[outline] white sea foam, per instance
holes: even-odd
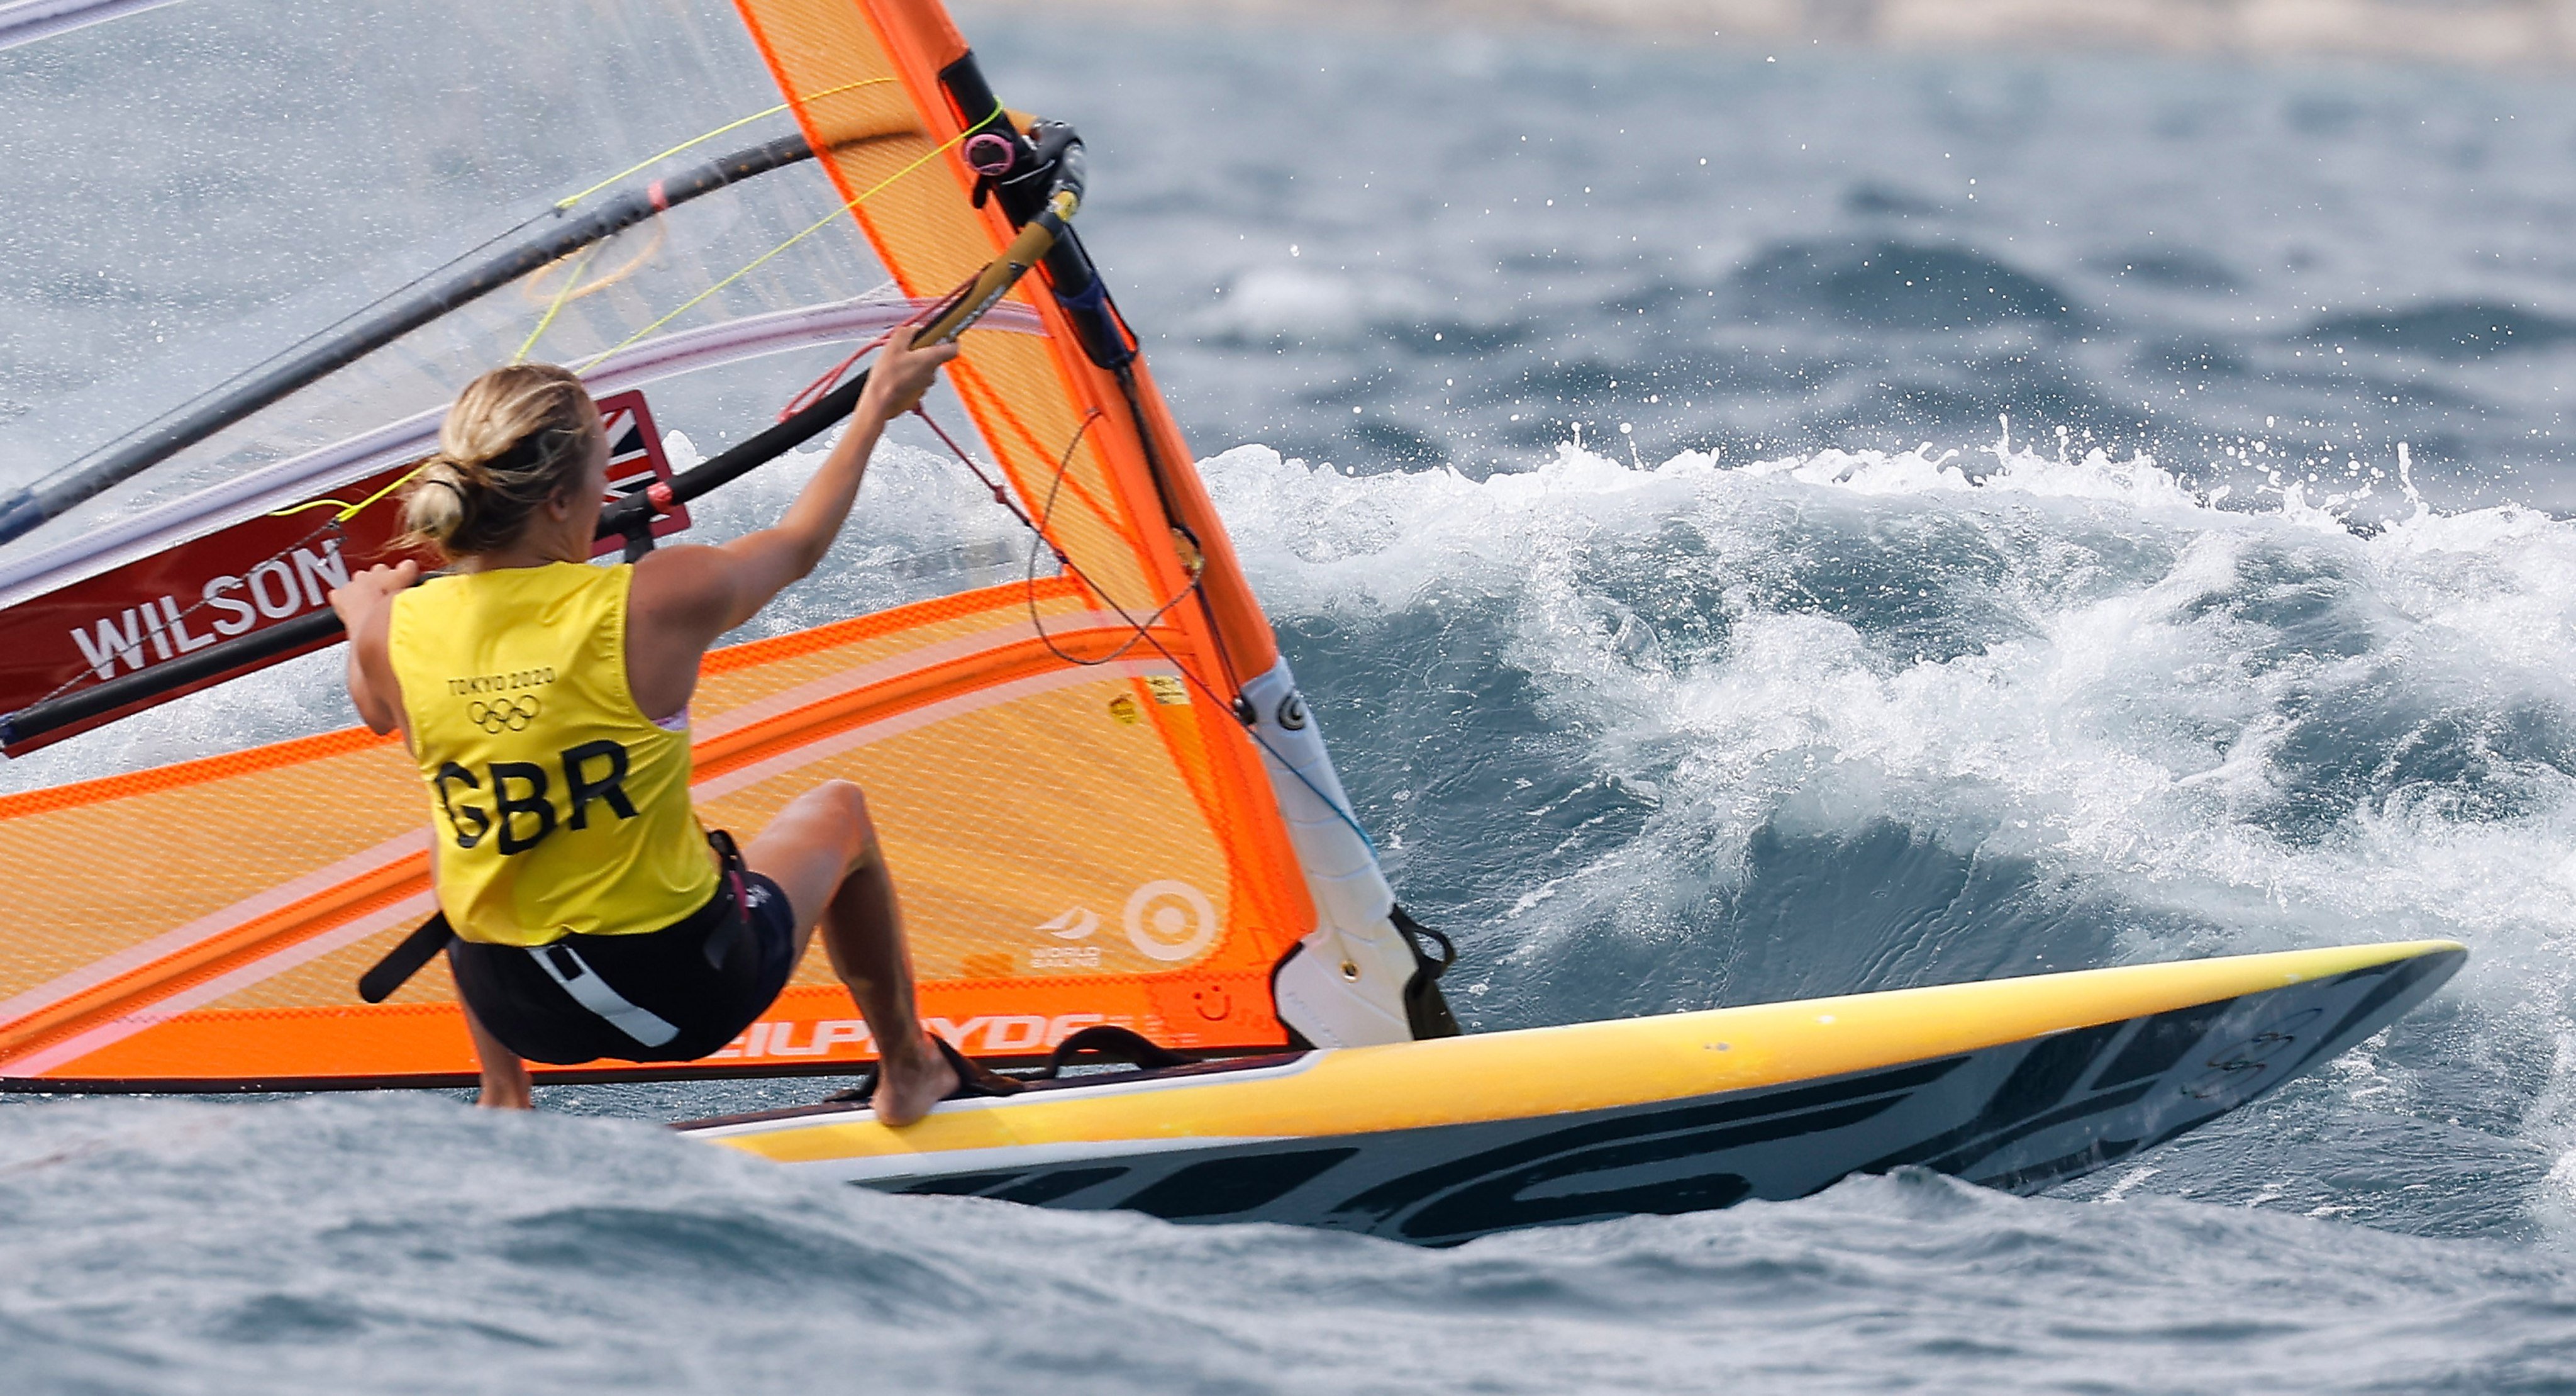
[[[2387,669],[2416,696],[2564,704],[2576,677],[2563,643],[2576,616],[2576,527],[2508,507],[2455,518],[2423,515],[2368,538],[2330,527],[2294,500],[2262,515],[2211,509],[2150,462],[2054,461],[2023,453],[1976,481],[1943,458],[1835,452],[1728,468],[1691,454],[1644,472],[1569,447],[1537,471],[1474,481],[1452,472],[1351,477],[1246,448],[1211,461],[1210,473],[1263,593],[1281,609],[1406,608],[1444,586],[1512,596],[1521,610],[1515,657],[1565,699],[1605,717],[1605,759],[1686,734],[1709,775],[1763,769],[1781,752],[1809,747],[1876,768],[1875,801],[1854,816],[1898,812],[2170,887],[2260,888],[2263,902],[2320,899],[2339,914],[2406,909],[2462,930],[2531,920],[2576,929],[2565,859],[2516,859],[2533,881],[2499,888],[2489,866],[2455,879],[2444,866],[2493,839],[2557,828],[2558,801],[2521,819],[2472,823],[2446,818],[2439,790],[2402,789],[2386,806],[2350,810],[2350,836],[2296,849],[2228,817],[2280,778],[2267,761],[2282,692]],[[1604,545],[1654,553],[1657,525],[1685,519],[1720,545],[1712,565],[1785,547],[1783,515],[1812,518],[1821,531],[1903,525],[1927,509],[1968,525],[2008,561],[2002,591],[2024,631],[1947,662],[1908,662],[1834,616],[1760,610],[1740,597],[1731,644],[1674,669],[1632,663],[1583,615],[1581,550]],[[2308,553],[2355,593],[2328,640],[2368,639],[2363,651],[2256,670],[2245,651],[2281,638],[2261,623],[2206,614],[2209,603],[2243,599],[2239,564],[2264,545]],[[2091,529],[2162,542],[2172,559],[2082,594],[2058,550],[2085,548]],[[2018,841],[1992,827],[2001,816],[2037,816],[2049,829]],[[1889,500],[1884,512],[1842,513],[1836,494]],[[1943,558],[1925,558],[1926,585],[1950,585]],[[2392,875],[2388,886],[2354,887],[2354,873]],[[2218,751],[2205,749],[2211,727],[2234,729]]]
[[[1644,470],[1568,446],[1533,470],[1473,480],[1453,471],[1353,476],[1246,446],[1207,463],[1214,490],[1274,611],[1356,615],[1417,611],[1466,594],[1499,608],[1503,659],[1539,685],[1554,722],[1589,733],[1596,774],[1656,792],[1638,837],[1571,866],[1532,867],[1491,947],[1521,960],[1563,955],[1562,940],[1658,930],[1647,909],[1727,896],[1760,829],[1853,838],[1886,821],[1976,858],[2028,859],[2055,896],[2137,913],[2125,951],[2138,959],[2380,939],[2449,936],[2472,946],[2473,968],[2456,989],[2506,1032],[2559,1043],[2562,1060],[2529,1129],[2553,1149],[2576,1141],[2576,1053],[2563,1019],[2571,985],[2563,954],[2576,926],[2576,653],[2576,525],[2510,506],[2444,516],[2425,509],[2368,533],[2290,490],[2257,509],[2215,507],[2149,459],[1833,451],[1731,466],[1691,453]],[[1792,575],[1921,595],[1958,633],[1955,653],[1919,654],[1862,599],[1784,605]],[[1718,589],[1724,639],[1694,647],[1646,634],[1637,602],[1661,581]]]

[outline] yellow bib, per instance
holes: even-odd
[[[521,946],[548,944],[568,933],[623,934],[655,931],[692,913],[713,896],[720,875],[691,805],[689,736],[657,726],[640,711],[628,687],[624,636],[632,567],[555,563],[434,579],[396,598],[389,628],[389,656],[403,699],[415,758],[430,792],[439,902],[456,934],[470,941]]]

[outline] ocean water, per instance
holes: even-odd
[[[1012,103],[1079,121],[1096,147],[1088,236],[1137,323],[1406,904],[1462,942],[1451,997],[1477,1030],[2170,958],[2427,935],[2466,941],[2470,966],[2426,1008],[2315,1076],[2155,1153],[2027,1200],[1914,1174],[1851,1180],[1809,1200],[1498,1236],[1444,1252],[1279,1228],[1203,1228],[827,1187],[667,1135],[657,1121],[815,1096],[818,1082],[563,1088],[533,1118],[484,1118],[443,1093],[249,1101],[11,1101],[0,1113],[0,1387],[15,1391],[833,1391],[2572,1390],[2576,1372],[2576,544],[2557,385],[2576,364],[2576,266],[2554,240],[2576,195],[2576,99],[2545,81],[2391,69],[1671,50],[1577,36],[1227,29],[971,5],[959,14]],[[1013,568],[1010,525],[926,451],[890,446],[837,562],[763,623],[781,629]],[[0,770],[13,789],[347,720],[325,655],[262,694],[208,694]],[[797,484],[793,462],[709,504],[710,532],[773,514]],[[682,415],[692,451],[747,428]]]

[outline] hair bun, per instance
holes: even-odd
[[[602,429],[597,410],[578,378],[568,370],[552,365],[516,364],[486,372],[463,390],[441,426],[439,451],[422,462],[402,498],[403,535],[395,541],[401,547],[424,548],[446,558],[491,552],[517,539],[538,506],[578,484]]]

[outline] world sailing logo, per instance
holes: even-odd
[[[1098,930],[1099,916],[1082,906],[1075,906],[1043,923],[1036,928],[1063,939],[1074,940],[1086,938]]]
[[[1067,944],[1034,948],[1028,956],[1032,970],[1097,970],[1101,964],[1100,946]],[[1086,939],[1095,933],[1100,923],[1099,915],[1077,904],[1035,928],[1062,940],[1075,941]]]
[[[1121,915],[1122,928],[1137,951],[1154,960],[1175,964],[1196,957],[1214,943],[1221,926],[1211,898],[1190,883],[1160,878],[1137,887],[1126,900]],[[1065,941],[1085,941],[1097,932],[1103,919],[1085,906],[1075,905],[1033,928]],[[1034,968],[1097,967],[1100,961],[1097,946],[1042,947],[1030,955]]]

